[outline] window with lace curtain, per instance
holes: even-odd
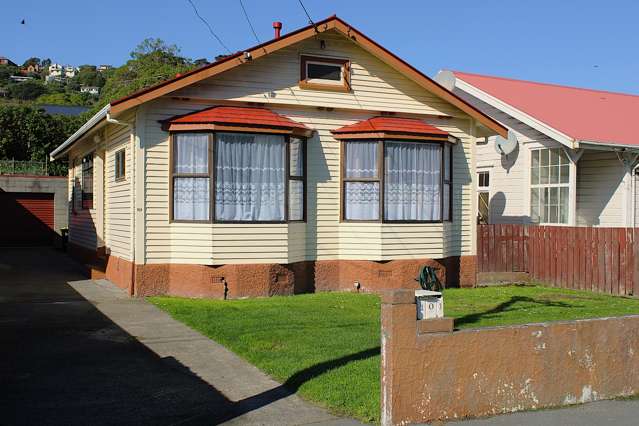
[[[305,220],[305,178],[306,174],[305,147],[302,139],[287,135],[228,132],[174,133],[172,137],[173,152],[172,185],[172,220],[195,222],[252,222],[275,223]]]
[[[423,222],[436,222],[452,220],[452,156],[451,145],[446,143],[413,142],[397,140],[353,140],[344,142],[343,158],[342,217],[345,221]]]

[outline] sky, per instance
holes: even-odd
[[[639,94],[639,1],[545,0],[528,1],[468,0],[380,1],[376,0],[302,0],[312,18],[317,21],[335,14],[429,76],[434,76],[440,68],[628,93]],[[135,46],[146,37],[157,37],[180,47],[184,57],[211,59],[225,51],[195,14],[188,0],[115,0],[13,1],[3,0],[0,16],[0,56],[5,56],[20,64],[29,57],[51,58],[55,62],[66,64],[124,64]],[[257,43],[244,17],[239,0],[192,0],[214,31],[232,51],[242,50]],[[306,25],[308,20],[297,0],[242,0],[260,41],[273,38],[272,21],[283,21],[283,34]]]

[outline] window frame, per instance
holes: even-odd
[[[570,160],[565,151],[560,147],[539,147],[530,149],[529,164],[528,171],[529,175],[528,210],[530,222],[535,224],[547,226],[569,226],[570,222],[570,193],[571,189],[570,182]],[[546,187],[549,193],[551,188],[557,188],[558,194],[557,216],[558,222],[548,222],[542,220],[543,216],[541,213],[542,204],[540,199],[539,208],[539,215],[538,220],[533,220],[532,210],[533,210],[532,198],[533,190],[537,188],[540,192],[545,192]],[[559,183],[540,183],[542,175],[538,174],[539,183],[533,184],[533,158],[534,152],[539,152],[548,151],[549,157],[552,150],[560,151],[560,163],[556,165],[550,165],[550,158],[547,166],[541,166],[541,159],[539,158],[538,168],[540,171],[542,167],[558,167],[559,171],[558,177]],[[568,199],[566,222],[561,222],[561,200],[562,202],[561,191],[562,188],[566,188],[568,193],[567,199]],[[562,167],[567,165],[568,173],[568,182],[561,183]],[[563,155],[568,162],[564,165],[561,161]],[[550,178],[550,169],[548,177]]]
[[[300,79],[298,84],[301,89],[318,90],[344,92],[350,92],[351,88],[350,78],[351,64],[349,59],[330,57],[326,57],[302,54],[300,57]],[[333,65],[341,67],[341,81],[333,83],[326,83],[314,81],[310,81],[307,75],[307,67],[308,63]]]
[[[212,146],[212,133],[208,131],[186,131],[182,132],[170,132],[170,139],[169,162],[169,223],[210,223],[213,216],[211,208],[212,199],[214,199],[213,188],[214,190],[213,177],[213,167],[212,163],[213,159]],[[209,180],[209,210],[209,218],[201,220],[177,219],[174,218],[174,184],[175,178],[208,178]],[[208,134],[207,150],[208,154],[208,173],[175,173],[175,153],[176,145],[175,137],[180,134],[190,134],[192,133],[203,133]]]
[[[121,148],[115,152],[114,157],[114,177],[116,182],[118,182],[126,180],[126,148]]]
[[[453,162],[454,144],[447,142],[436,140],[422,140],[418,141],[398,138],[387,139],[362,138],[364,139],[344,139],[340,141],[340,222],[349,223],[415,224],[425,224],[453,222]],[[436,144],[441,146],[440,171],[440,219],[434,220],[392,220],[386,219],[384,215],[385,195],[385,144],[387,141],[393,143]],[[350,219],[346,219],[346,201],[345,194],[346,182],[379,182],[379,218],[370,220]],[[346,151],[345,144],[349,142],[354,143],[372,141],[378,143],[377,154],[377,178],[346,178]],[[450,146],[450,156],[449,161],[450,179],[446,182],[444,179],[444,160],[445,156],[444,152],[446,146]],[[443,192],[445,183],[449,184],[449,213],[448,218],[444,218],[444,199]]]
[[[94,199],[93,198],[95,184],[94,179],[94,168],[95,152],[93,151],[83,156],[82,155],[81,166],[81,195],[80,210],[91,210],[94,208],[93,203]],[[85,195],[90,193],[85,191],[85,173],[90,169],[91,173],[91,193],[90,206],[86,206],[85,202],[90,200],[85,200]],[[85,169],[85,160],[90,158],[91,166]]]
[[[477,170],[477,203],[478,201],[477,210],[477,222],[481,224],[480,217],[480,210],[479,201],[482,194],[487,194],[487,210],[486,223],[488,224],[490,221],[490,204],[489,206],[491,195],[491,176],[490,170]],[[488,178],[488,185],[481,186],[481,181],[480,174],[486,174]]]
[[[284,220],[265,221],[255,220],[250,221],[220,220],[216,218],[216,191],[217,171],[215,166],[217,161],[216,136],[217,132],[209,130],[191,130],[187,131],[170,131],[169,176],[169,223],[176,223],[234,224],[272,224],[305,223],[307,219],[307,138],[299,136],[293,136],[283,133],[285,144],[285,177]],[[174,220],[174,177],[209,178],[210,183],[209,218],[205,220]],[[178,174],[174,173],[175,136],[183,133],[208,133],[209,174]],[[289,220],[289,216],[290,180],[299,180],[303,182],[303,208],[301,220]],[[301,177],[290,175],[290,143],[292,137],[300,140],[303,156],[303,168]],[[273,132],[267,132],[232,130],[224,130],[219,133],[258,134],[273,135]]]

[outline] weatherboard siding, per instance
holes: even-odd
[[[582,156],[578,163],[577,188],[577,225],[583,225],[609,227],[624,226],[624,186],[623,182],[624,170],[621,163],[614,152],[586,151]]]
[[[472,253],[472,222],[471,171],[472,140],[469,134],[470,120],[444,119],[431,122],[462,140],[454,149],[454,222],[443,224],[412,224],[340,223],[340,143],[332,138],[331,130],[371,117],[371,113],[352,111],[320,111],[315,108],[270,107],[276,112],[306,125],[316,131],[307,142],[308,162],[307,179],[307,222],[286,224],[194,224],[169,222],[169,134],[162,130],[158,121],[176,115],[203,109],[202,104],[164,99],[153,102],[146,110],[145,127],[146,202],[145,206],[146,224],[146,258],[148,263],[236,264],[249,263],[288,263],[306,260],[352,259],[369,260],[383,260],[413,258],[435,258]]]
[[[101,189],[96,178],[98,171],[94,161],[94,172],[93,187],[94,200],[93,209],[83,209],[81,200],[82,196],[81,186],[82,178],[82,158],[97,149],[86,139],[77,144],[69,154],[69,242],[82,247],[95,250],[98,246],[97,229],[98,214],[96,202],[97,197],[102,193]],[[72,205],[72,200],[75,200],[75,209]]]
[[[112,125],[107,130],[107,137],[105,167],[105,242],[112,255],[128,260],[132,260],[132,210],[133,190],[132,186],[133,164],[131,133],[130,127],[126,126]],[[124,179],[116,181],[115,176],[115,153],[125,148],[125,175]]]

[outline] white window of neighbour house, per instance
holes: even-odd
[[[568,158],[563,149],[559,148],[552,149],[540,149],[531,151],[531,193],[530,197],[531,205],[530,214],[532,222],[544,224],[568,224],[570,167]]]

